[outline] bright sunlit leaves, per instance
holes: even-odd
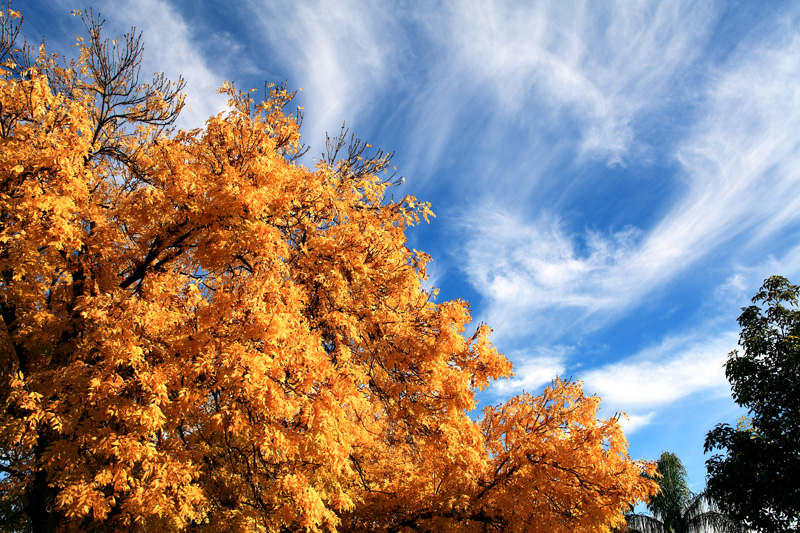
[[[3,320],[0,497],[21,520],[43,530],[242,531],[460,531],[606,531],[623,523],[622,512],[648,496],[655,486],[639,474],[651,467],[631,461],[617,420],[596,420],[597,399],[584,397],[578,384],[558,381],[539,398],[523,395],[486,412],[477,424],[466,413],[476,406],[474,392],[511,373],[510,363],[492,347],[486,325],[466,336],[471,317],[465,301],[435,302],[423,284],[428,256],[406,247],[405,228],[433,215],[428,205],[409,196],[396,203],[387,197],[389,157],[355,140],[340,158],[337,150],[311,170],[296,162],[301,150],[297,116],[283,112],[294,95],[277,86],[260,102],[226,84],[231,108],[192,132],[168,130],[183,103],[178,86],[158,76],[149,86],[137,85],[135,73],[140,44],[135,36],[108,42],[99,39],[100,26],[89,19],[89,43],[79,42],[80,59],[67,67],[42,52],[25,70],[8,61],[0,76],[0,308]]]

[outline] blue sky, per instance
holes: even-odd
[[[800,6],[795,2],[719,1],[387,2],[117,0],[89,3],[104,16],[108,37],[135,27],[142,32],[146,50],[143,72],[186,77],[188,106],[179,125],[194,128],[226,106],[215,90],[227,79],[244,90],[286,80],[290,88],[302,88],[296,103],[305,108],[304,139],[312,157],[323,152],[325,132],[337,132],[343,121],[359,138],[396,155],[394,161],[406,183],[394,195],[412,194],[430,203],[438,218],[409,232],[410,246],[432,254],[431,283],[441,288],[441,299],[463,298],[471,302],[474,318],[493,327],[495,344],[515,363],[516,376],[481,393],[482,405],[497,403],[523,390],[535,393],[557,375],[583,380],[587,392],[602,397],[604,415],[626,411],[631,455],[654,460],[663,451],[675,452],[688,468],[692,489],[700,491],[704,483],[703,437],[717,422],[734,422],[742,414],[732,401],[722,365],[738,340],[737,316],[767,276],[778,273],[800,283]],[[88,5],[67,0],[28,0],[12,5],[25,16],[24,34],[35,43],[44,35],[50,51],[69,51],[82,25],[70,12]]]

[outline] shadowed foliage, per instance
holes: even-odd
[[[754,530],[768,532],[797,531],[800,526],[800,310],[798,306],[800,287],[779,276],[772,276],[766,280],[752,301],[753,305],[743,308],[739,320],[741,331],[739,343],[741,350],[730,352],[726,367],[726,376],[731,384],[734,401],[748,410],[748,416],[743,418],[736,428],[723,424],[718,425],[706,435],[705,452],[719,451],[707,461],[708,477],[708,490],[725,512],[745,522]]]
[[[736,533],[745,531],[741,526],[720,512],[705,494],[692,494],[687,483],[687,473],[681,461],[675,454],[664,452],[657,463],[657,474],[655,478],[658,482],[661,490],[647,505],[650,514],[631,513],[626,518],[631,531],[642,533]]]

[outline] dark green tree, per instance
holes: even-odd
[[[720,512],[704,493],[695,494],[690,491],[687,482],[687,473],[681,461],[675,454],[664,452],[658,461],[657,471],[660,477],[656,478],[662,491],[652,498],[647,506],[651,514],[631,513],[626,518],[631,531],[641,533],[681,533],[704,532],[738,532],[743,530],[737,523]]]
[[[742,329],[739,342],[741,349],[730,352],[726,367],[726,375],[731,384],[733,397],[737,404],[748,409],[748,418],[735,427],[720,423],[706,435],[705,451],[721,450],[707,461],[709,493],[726,513],[743,521],[753,530],[768,532],[798,531],[800,519],[800,311],[798,307],[798,287],[779,275],[767,279],[752,301],[754,305],[744,308],[738,322]]]

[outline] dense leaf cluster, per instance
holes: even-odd
[[[797,531],[800,519],[800,311],[798,307],[799,288],[778,275],[767,279],[753,300],[754,305],[744,308],[738,322],[742,328],[740,339],[741,351],[732,351],[726,365],[726,375],[731,383],[734,401],[748,409],[748,418],[742,420],[736,428],[722,423],[708,433],[705,444],[706,451],[723,450],[707,460],[709,493],[718,501],[725,512],[746,522],[753,530],[769,532]]]
[[[579,383],[557,381],[540,396],[520,395],[472,420],[476,390],[511,373],[511,364],[490,344],[488,326],[465,335],[471,317],[465,301],[438,302],[424,284],[427,256],[406,247],[405,229],[431,214],[428,205],[409,197],[397,202],[387,197],[389,156],[355,140],[345,151],[344,135],[332,141],[328,154],[312,170],[300,165],[299,115],[283,112],[293,95],[280,86],[270,89],[261,103],[227,85],[230,108],[191,132],[168,129],[182,107],[181,86],[160,77],[139,83],[140,41],[133,33],[118,41],[102,40],[100,19],[87,16],[88,41],[78,43],[79,58],[66,64],[42,48],[34,55],[15,50],[14,12],[3,14],[0,83],[0,497],[4,523],[35,531],[378,531],[605,531],[624,523],[623,510],[653,493],[656,484],[640,475],[652,466],[631,460],[618,419],[597,420],[598,398],[584,396]]]

